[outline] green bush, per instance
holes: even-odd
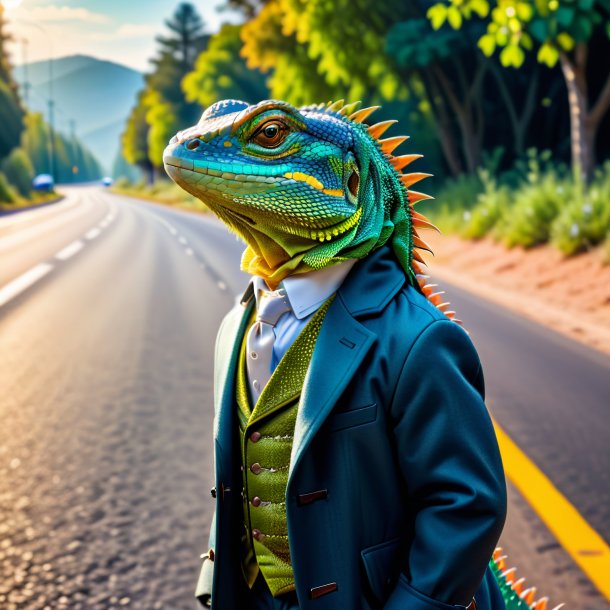
[[[502,226],[498,226],[498,234],[508,247],[521,246],[528,248],[548,241],[552,222],[565,206],[569,202],[580,195],[578,186],[566,179],[560,178],[555,171],[550,171],[539,178],[536,176],[535,181],[524,184],[513,193],[514,203]]]
[[[551,241],[560,251],[567,255],[571,255],[585,250],[603,241],[607,236],[610,229],[610,164],[606,164],[605,171],[599,172],[590,186],[581,196],[577,196],[569,202],[552,224],[551,231]]]
[[[4,175],[5,174],[0,173],[0,204],[11,204],[16,202],[17,198],[16,194]]]
[[[472,208],[476,205],[478,196],[482,192],[483,186],[479,177],[475,175],[463,175],[457,178],[446,181],[436,197],[439,203],[433,202],[424,202],[420,207],[416,207],[432,220],[444,233],[461,232],[465,223],[469,222]]]
[[[24,150],[20,148],[16,148],[11,151],[9,156],[3,161],[1,169],[7,179],[23,197],[28,197],[32,189],[32,181],[34,177],[34,169],[30,159]]]
[[[492,229],[508,214],[512,199],[509,188],[505,185],[499,186],[489,170],[485,169],[479,172],[479,176],[484,188],[483,192],[478,195],[476,205],[472,210],[467,221],[461,232],[462,236],[468,239],[480,239],[489,234]]]

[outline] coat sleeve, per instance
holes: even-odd
[[[506,512],[506,485],[496,437],[484,401],[484,384],[479,358],[467,334],[456,324],[448,320],[438,320],[431,323],[418,337],[405,360],[391,405],[392,428],[411,513],[407,517],[413,525],[412,538],[402,561],[400,577],[385,606],[385,610],[428,610],[468,606],[480,584],[504,523]]]

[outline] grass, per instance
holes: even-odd
[[[177,207],[191,211],[206,213],[209,212],[209,208],[199,200],[188,193],[169,180],[159,180],[151,185],[142,182],[135,184],[123,179],[118,179],[112,187],[112,191],[123,195],[155,201],[160,203]]]
[[[529,151],[528,158],[520,162],[512,170],[500,174],[488,168],[481,168],[476,176],[448,180],[438,194],[439,204],[437,210],[430,209],[430,216],[443,231],[457,234],[465,238],[474,240],[489,236],[510,248],[516,246],[528,248],[545,243],[551,243],[564,254],[569,256],[603,244],[606,259],[610,262],[610,161],[599,168],[591,184],[585,185],[564,167],[553,165],[549,154]]]

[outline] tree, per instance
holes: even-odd
[[[12,76],[11,67],[6,49],[6,44],[10,39],[5,29],[6,25],[2,3],[0,3],[0,159],[8,155],[13,148],[19,144],[19,139],[23,126],[22,122],[24,113],[19,101],[17,93],[17,85]]]
[[[520,0],[449,0],[449,4],[439,3],[430,8],[427,14],[436,30],[447,21],[452,28],[460,30],[464,21],[478,17],[486,22],[486,30],[477,43],[485,55],[491,56],[497,48],[501,49],[500,60],[504,66],[522,67],[527,54],[535,52],[538,61],[551,67],[560,62],[567,90],[570,113],[572,160],[575,171],[587,179],[591,179],[595,163],[595,142],[601,121],[610,107],[610,69],[606,62],[601,86],[594,96],[589,84],[591,45],[597,44],[601,37],[610,38],[610,0],[538,0],[531,2]],[[607,58],[610,48],[606,41],[604,54]]]
[[[140,168],[150,183],[153,179],[153,166],[148,155],[148,135],[150,127],[146,120],[147,109],[142,102],[146,91],[142,91],[138,97],[137,103],[132,109],[121,138],[123,155],[127,162]]]
[[[34,169],[30,160],[25,151],[21,148],[15,148],[3,162],[1,168],[6,178],[9,182],[22,196],[27,197],[30,193],[32,189],[32,181],[34,177]]]
[[[192,4],[181,3],[166,24],[170,32],[169,36],[156,38],[160,48],[157,55],[152,61],[153,71],[147,75],[145,88],[140,94],[136,105],[132,110],[122,137],[124,155],[127,161],[140,167],[153,179],[155,170],[163,167],[162,153],[169,140],[178,129],[191,125],[197,121],[201,112],[200,105],[185,100],[180,83],[186,74],[193,70],[196,58],[206,48],[209,37],[203,33],[203,21]]]
[[[194,70],[187,75],[181,83],[188,102],[195,102],[204,107],[209,106],[220,99],[240,99],[254,103],[269,96],[269,92],[265,84],[265,77],[259,70],[248,68],[245,61],[240,55],[242,44],[240,35],[242,26],[225,24],[218,33],[211,37],[208,48],[200,54],[196,62]]]

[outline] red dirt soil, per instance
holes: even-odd
[[[602,352],[610,354],[610,265],[605,265],[600,250],[593,250],[567,259],[553,247],[546,245],[528,250],[520,248],[508,249],[492,240],[468,241],[449,235],[438,235],[426,230],[424,238],[433,248],[435,257],[424,254],[429,267],[429,274],[436,280],[445,280],[513,310]]]

